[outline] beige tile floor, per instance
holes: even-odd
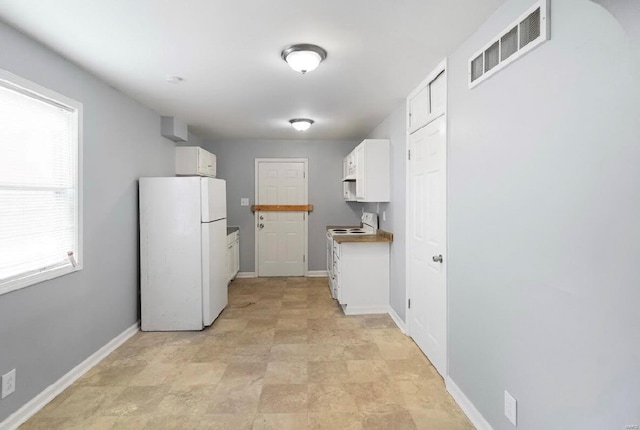
[[[155,429],[260,429],[376,429],[393,430],[416,429],[442,430],[473,429],[471,424],[446,392],[441,378],[413,342],[403,335],[388,315],[345,316],[330,296],[325,278],[262,278],[235,280],[230,286],[228,307],[211,327],[201,332],[138,333],[56,398],[25,424],[20,429]]]

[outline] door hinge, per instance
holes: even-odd
[[[303,221],[306,220],[306,212],[303,212]]]
[[[412,300],[408,299],[408,307],[410,310],[411,306],[411,301]]]
[[[306,172],[303,172],[303,179],[307,178],[306,177]]]
[[[411,152],[412,151],[408,150],[408,160],[411,160]]]
[[[306,257],[303,253],[303,262],[306,262]]]

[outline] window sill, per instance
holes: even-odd
[[[79,264],[75,266],[69,265],[54,268],[41,272],[25,276],[26,277],[11,280],[0,284],[0,296],[16,290],[28,287],[32,285],[56,278],[62,276],[81,270],[82,266]]]

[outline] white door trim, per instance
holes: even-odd
[[[410,135],[417,131],[410,129],[410,102],[413,97],[421,91],[440,74],[447,71],[447,58],[444,58],[434,69],[406,98],[406,131],[407,153],[409,149]],[[447,115],[448,107],[448,83],[445,87],[445,113],[438,113],[428,120],[421,128],[432,122],[444,114],[446,117],[446,146],[445,150],[447,167],[447,172],[445,188],[447,201],[446,234],[447,253],[443,257],[448,260],[449,251],[448,230],[448,206],[449,198],[448,194],[449,172],[449,161],[448,157],[449,135],[448,131],[449,125],[449,119]],[[448,277],[448,270],[449,266],[447,263],[446,268],[446,292],[447,308],[445,309],[446,317],[446,337],[447,341],[445,367],[445,371],[443,377],[447,378],[449,366],[449,319],[448,306],[449,300]],[[409,308],[410,290],[411,285],[408,279],[405,283],[405,295],[406,299],[405,308],[405,322],[407,335],[411,336],[411,309]],[[405,202],[410,203],[410,169],[408,155],[406,153],[405,164],[405,169],[406,173],[405,182]],[[408,276],[410,272],[410,241],[407,240],[405,246],[405,272]],[[406,229],[405,233],[405,237],[409,238],[411,217],[411,211],[407,210],[405,216]]]
[[[304,191],[306,204],[309,204],[308,185],[308,158],[255,158],[254,175],[254,201],[257,205],[259,194],[259,180],[258,167],[260,162],[286,163],[289,162],[302,162],[304,165]],[[303,264],[304,274],[305,278],[309,275],[308,266],[309,255],[308,250],[308,213],[305,214],[303,226],[303,246],[305,258]],[[254,254],[254,270],[257,277],[259,276],[258,269],[259,260],[258,247],[258,232],[255,227],[258,222],[258,216],[257,212],[254,212],[254,243],[255,247]]]

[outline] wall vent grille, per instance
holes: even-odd
[[[469,89],[474,87],[514,61],[549,39],[550,35],[549,26],[549,0],[540,0],[522,15],[482,49],[469,59]]]

